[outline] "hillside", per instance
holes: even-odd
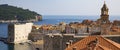
[[[21,20],[26,20],[35,19],[35,17],[36,15],[41,16],[41,15],[33,11],[27,10],[29,9],[25,9],[18,7],[12,6],[5,4],[1,5],[0,6],[0,20],[16,20],[14,19]]]

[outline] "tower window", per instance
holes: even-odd
[[[105,10],[104,12],[104,16],[106,14]]]
[[[106,21],[103,21],[103,23],[106,23]]]

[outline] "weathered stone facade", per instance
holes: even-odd
[[[44,50],[65,50],[65,49],[67,46],[67,42],[70,42],[71,39],[73,41],[72,44],[84,38],[84,36],[78,36],[78,37],[74,35],[66,34],[67,35],[63,34],[65,35],[58,34],[60,35],[54,35],[56,34],[52,35],[45,35],[44,38]],[[112,40],[118,43],[120,43],[120,38],[119,40],[120,37],[118,36],[114,37],[105,37]]]
[[[28,34],[31,32],[33,23],[26,23],[22,24],[9,24],[8,27],[8,42],[11,43],[17,44],[18,43],[23,43],[28,41]]]

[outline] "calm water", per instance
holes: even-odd
[[[94,20],[94,21],[99,18],[101,17],[97,16],[61,16],[55,15],[57,16],[48,15],[50,16],[46,15],[48,16],[43,16],[43,20],[38,22],[34,22],[34,24],[40,25],[47,24],[58,24],[60,22],[64,22],[68,23],[73,22],[81,22],[85,19]],[[11,47],[11,45],[4,44],[3,42],[0,42],[0,50],[30,50],[30,46],[28,45],[20,46],[22,45],[15,45],[13,49],[13,47]],[[7,37],[7,30],[8,32],[7,28],[7,24],[0,24],[0,37]],[[110,16],[110,19],[111,21],[116,20],[120,20],[120,16]],[[17,48],[21,48],[22,49],[17,49]],[[26,46],[26,47],[25,48],[25,46]]]
[[[43,20],[38,22],[33,23],[38,25],[49,24],[58,24],[60,22],[64,22],[68,23],[73,22],[81,22],[86,19],[93,20],[94,21],[98,19],[99,18],[101,17],[99,16],[75,16],[71,15],[73,16],[67,16],[69,15],[65,16],[59,15],[60,16],[54,15],[55,16],[51,15],[45,15],[47,16],[43,16]],[[120,16],[110,16],[110,19],[111,21],[116,20],[120,20]]]

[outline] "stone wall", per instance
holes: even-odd
[[[64,36],[59,35],[55,35],[51,36],[48,35],[44,36],[44,50],[63,50],[68,46],[65,44],[71,40],[73,40],[73,43],[83,38],[74,38],[73,35],[62,35]]]
[[[28,39],[32,41],[31,46],[32,44],[32,49],[35,50],[43,50],[43,46],[44,42],[43,40],[44,34],[41,33],[37,31],[36,33],[36,31],[32,31],[29,35]]]
[[[53,36],[49,35],[45,35],[44,38],[44,50],[63,50],[67,47],[66,42],[70,42],[71,39],[73,42],[72,44],[84,38],[85,37],[80,36],[82,37],[74,37],[74,35],[62,35],[64,36],[58,35],[51,35]],[[116,43],[120,43],[120,37],[107,37],[107,38],[112,40],[113,41],[118,42]]]

